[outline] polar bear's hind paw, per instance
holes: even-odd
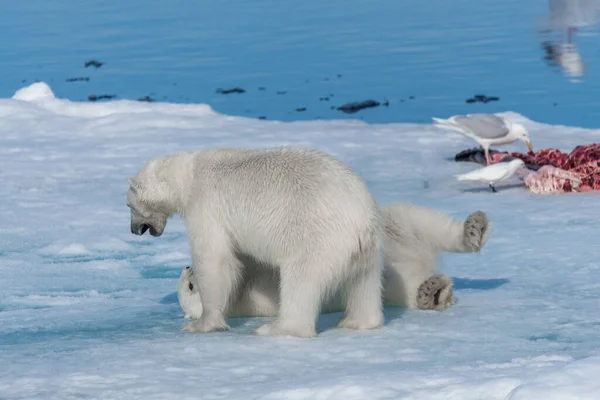
[[[418,288],[417,301],[417,305],[419,309],[428,310],[433,310],[442,311],[452,306],[454,302],[453,299],[453,287],[451,279],[445,275],[438,274],[431,277],[424,281]]]
[[[489,223],[487,216],[484,212],[477,211],[470,214],[464,222],[464,237],[463,241],[467,250],[473,252],[477,252],[481,250],[487,238]]]

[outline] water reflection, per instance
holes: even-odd
[[[542,32],[542,48],[544,52],[544,58],[551,67],[557,67],[572,83],[580,83],[587,70],[586,65],[576,43],[576,37],[578,29],[595,25],[598,21],[600,12],[600,0],[549,0],[549,11]]]

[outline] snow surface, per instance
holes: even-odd
[[[459,183],[452,176],[477,168],[472,164],[453,162],[453,155],[474,144],[459,134],[443,132],[429,124],[369,124],[355,120],[281,123],[220,115],[207,106],[125,101],[79,103],[55,98],[50,88],[42,82],[20,89],[12,99],[0,99],[0,307],[0,398],[5,399],[346,399],[596,399],[600,390],[600,347],[598,301],[600,286],[598,193],[541,196],[530,194],[515,179],[498,185],[499,192],[493,195],[484,185]],[[208,334],[186,334],[179,331],[185,323],[175,293],[179,270],[190,261],[185,229],[179,218],[170,221],[162,238],[136,237],[129,232],[129,214],[125,202],[127,180],[149,159],[170,152],[221,146],[263,147],[285,144],[310,145],[340,157],[364,177],[379,202],[409,201],[443,210],[460,219],[478,209],[487,212],[495,228],[481,254],[448,254],[441,259],[442,271],[453,276],[458,304],[443,313],[386,308],[386,327],[368,333],[331,329],[341,315],[323,315],[319,323],[319,336],[313,339],[266,338],[250,335],[265,319],[231,319],[231,332]],[[543,125],[508,111],[502,115],[526,125],[536,148],[553,147],[568,150],[579,144],[599,142],[600,130]],[[505,149],[524,151],[523,145],[513,144]]]

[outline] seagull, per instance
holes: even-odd
[[[453,130],[473,139],[483,147],[487,162],[487,166],[491,164],[489,153],[489,146],[509,144],[519,140],[523,141],[527,145],[529,152],[534,151],[526,129],[522,124],[515,123],[511,123],[502,118],[492,114],[468,114],[452,116],[448,119],[433,118],[434,124],[436,126]]]
[[[496,192],[494,185],[497,182],[503,181],[509,178],[522,168],[526,168],[524,161],[518,158],[508,162],[500,162],[460,175],[456,176],[457,180],[462,181],[468,180],[471,181],[484,181],[489,183],[489,186],[493,192]]]

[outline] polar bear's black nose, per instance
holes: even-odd
[[[191,267],[189,266],[187,266],[184,268],[189,270]]]

